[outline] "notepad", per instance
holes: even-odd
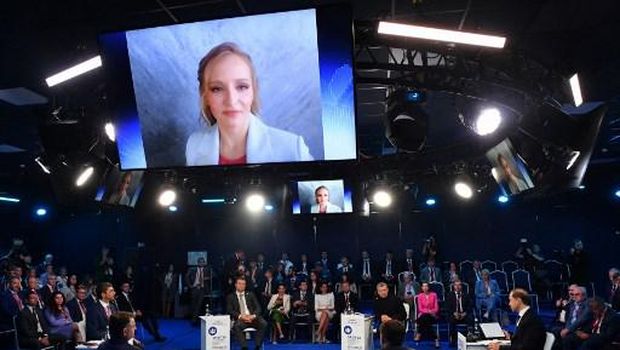
[[[505,339],[505,335],[499,323],[495,322],[491,323],[481,323],[480,326],[481,329],[483,334],[486,339]]]

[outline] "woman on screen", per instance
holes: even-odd
[[[315,202],[317,203],[311,206],[311,214],[334,213],[341,213],[342,209],[336,205],[329,202],[329,192],[326,186],[320,186],[315,189]]]
[[[108,199],[107,204],[130,205],[130,197],[127,191],[131,185],[132,177],[132,172],[125,172],[121,177],[120,181],[117,186],[115,192],[112,193]]]
[[[509,189],[512,194],[516,194],[521,192],[530,188],[527,184],[513,169],[507,159],[502,153],[498,153],[497,157],[497,161],[499,165],[502,170],[503,176],[502,180],[508,185]]]
[[[201,59],[198,69],[198,77],[202,116],[205,125],[199,130],[190,135],[186,145],[186,163],[191,166],[200,165],[225,165],[255,163],[307,161],[313,160],[302,137],[298,135],[268,126],[257,116],[259,105],[259,93],[256,72],[250,56],[244,52],[235,44],[226,42],[214,47]]]

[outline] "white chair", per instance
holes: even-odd
[[[546,335],[546,340],[544,346],[544,350],[551,350],[555,341],[555,337],[553,333],[547,332]]]

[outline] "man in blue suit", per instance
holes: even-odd
[[[557,341],[554,344],[554,348],[560,349],[562,344],[562,340],[569,338],[571,334],[573,334],[586,322],[589,312],[589,306],[587,302],[587,292],[585,287],[576,287],[572,293],[572,299],[565,308],[566,312],[565,317],[566,322],[563,328],[555,333]]]
[[[115,298],[115,292],[111,283],[103,282],[98,287],[99,298],[98,302],[89,305],[89,307],[86,313],[86,334],[87,340],[100,340],[105,338],[107,331],[109,317],[118,311],[118,309],[114,302]]]

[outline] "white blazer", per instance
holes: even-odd
[[[284,309],[283,313],[287,315],[289,314],[290,309],[291,305],[290,300],[291,298],[289,294],[284,294],[283,297],[283,305]],[[267,308],[270,312],[274,309],[275,305],[275,302],[278,296],[279,295],[276,294],[272,295],[267,307]]]
[[[326,213],[342,213],[343,210],[339,207],[329,202],[327,204]],[[311,206],[311,212],[312,214],[316,214],[319,213],[319,205],[317,204],[315,204]]]
[[[248,164],[266,163],[273,162],[306,161],[313,160],[308,148],[301,136],[282,130],[271,127],[265,124],[256,115],[250,114],[249,128],[246,145],[246,159]],[[218,124],[216,123],[191,134],[186,144],[186,163],[188,166],[211,165],[217,165],[219,161],[219,131]]]

